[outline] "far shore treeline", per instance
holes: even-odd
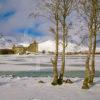
[[[14,51],[11,49],[0,49],[0,55],[9,54],[14,54]]]
[[[13,49],[0,49],[0,55],[12,54],[16,54]],[[83,55],[88,54],[88,51],[82,51],[78,52],[67,52],[66,55],[75,55],[82,54]],[[54,52],[47,52],[49,54],[54,54]],[[40,53],[45,54],[46,52],[37,52]],[[97,56],[98,54],[99,56],[100,52],[96,52]],[[36,54],[34,53],[36,52],[32,53],[32,54]],[[58,53],[61,54],[61,52]],[[19,55],[24,55],[22,54],[21,54]]]

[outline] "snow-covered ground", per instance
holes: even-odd
[[[50,60],[51,56],[45,55],[0,55],[0,71],[35,71],[43,69],[47,69],[47,68],[51,67]]]
[[[75,83],[71,84],[66,83],[68,84],[64,84],[60,86],[52,86],[51,83],[52,79],[49,77],[45,78],[41,77],[39,78],[26,78],[28,77],[18,78],[19,77],[12,79],[8,77],[1,78],[0,76],[0,100],[100,100],[100,78],[96,78],[95,81],[95,85],[93,86],[88,90],[82,90],[81,88],[83,79],[79,78],[75,78],[71,80]],[[39,83],[40,80],[44,81],[46,83]]]
[[[100,77],[96,77],[95,80],[95,85],[93,86],[88,90],[83,90],[81,89],[83,78],[77,78],[79,77],[73,78],[70,79],[75,83],[71,84],[64,84],[60,86],[52,86],[51,84],[52,78],[50,77],[21,77],[23,78],[17,77],[13,78],[12,76],[7,76],[1,75],[0,78],[0,100],[100,100]],[[44,55],[40,54],[42,55],[0,55],[0,71],[32,71],[45,70],[52,69],[51,61],[50,59],[54,56],[52,55]],[[82,70],[84,71],[85,67],[84,69],[85,56],[82,56],[76,55],[74,56],[66,56],[66,70]],[[100,67],[99,66],[100,62],[100,58],[99,54],[96,58],[96,70],[100,71]],[[59,57],[59,62],[58,67],[60,67],[61,57]],[[43,81],[45,83],[39,83],[39,81]],[[67,78],[66,76],[65,79]]]
[[[0,71],[34,71],[43,70],[52,69],[51,58],[54,56],[52,55],[47,55],[49,54],[42,55],[44,54],[40,54],[38,55],[0,55]],[[83,70],[85,69],[84,64],[85,66],[85,56],[79,55],[75,55],[77,56],[66,56],[66,68],[64,68],[68,71],[69,70]],[[96,56],[96,70],[99,71],[100,71],[100,66],[99,68],[100,60],[100,56],[98,56],[100,55]],[[61,58],[60,56],[58,62],[58,66],[60,69],[61,63]]]

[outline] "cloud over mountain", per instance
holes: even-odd
[[[29,15],[35,11],[37,7],[37,4],[43,0],[0,0],[0,33],[7,36],[12,37],[18,42],[22,42],[22,40],[26,42],[26,40],[27,40],[28,43],[31,39],[36,40],[40,41],[39,42],[50,39],[54,39],[54,35],[53,34],[49,32],[49,27],[52,26],[53,28],[53,25],[50,21],[46,19],[41,17],[42,18],[34,19],[33,17],[29,17]],[[74,11],[68,16],[67,20],[69,28],[69,31],[68,31],[71,38],[69,41],[70,42],[80,43],[81,42],[81,38],[79,37],[83,37],[87,32],[87,27],[85,27],[85,23],[82,18],[78,15],[76,11]],[[24,39],[25,37],[22,36],[26,35],[28,39]]]

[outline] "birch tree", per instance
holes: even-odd
[[[88,46],[89,50],[87,55],[85,67],[85,77],[83,83],[82,89],[89,89],[89,85],[92,84],[93,84],[93,82],[95,74],[95,59],[96,45],[96,41],[97,31],[98,23],[97,18],[98,20],[97,16],[98,18],[98,10],[97,12],[98,7],[97,9],[98,5],[97,5],[99,2],[99,0],[80,0],[82,7],[81,5],[81,10],[82,8],[84,18],[86,21],[88,29],[88,35],[89,39]]]
[[[99,17],[100,10],[99,5],[100,7],[100,0],[92,0],[93,16],[93,27],[92,25],[93,34],[92,32],[93,36],[92,35],[93,42],[92,55],[91,68],[91,74],[89,83],[92,84],[93,84],[95,73],[95,59],[96,45],[96,41],[97,33],[99,29],[100,23],[100,15]]]
[[[68,26],[66,18],[68,17],[71,12],[73,3],[73,0],[60,0],[60,5],[59,10],[60,14],[59,18],[60,17],[59,19],[62,27],[62,48],[63,46],[62,55],[62,63],[59,77],[58,82],[58,84],[62,84],[63,82],[64,73],[65,69],[65,50],[67,46],[67,42],[65,42],[69,40],[67,40],[68,38]]]
[[[40,17],[41,19],[43,17],[46,21],[47,19],[49,23],[50,21],[53,25],[54,26],[50,26],[48,31],[52,33],[54,36],[53,35],[55,42],[55,47],[54,58],[52,59],[51,60],[53,68],[53,78],[52,85],[57,85],[58,83],[58,71],[57,67],[58,63],[58,53],[59,39],[59,10],[60,0],[41,0],[37,6],[38,6],[36,10],[34,10],[34,12],[30,14],[30,16],[34,16],[36,18]]]
[[[47,2],[47,6],[51,12],[50,17],[51,15],[55,23],[56,28],[55,29],[52,27],[50,27],[50,30],[53,34],[54,32],[55,40],[55,48],[54,59],[51,59],[53,67],[53,78],[52,85],[57,85],[58,83],[58,71],[57,67],[58,63],[58,54],[59,50],[58,52],[59,42],[59,10],[60,0],[50,0],[48,4]]]

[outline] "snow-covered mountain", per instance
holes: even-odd
[[[55,50],[55,41],[51,40],[46,41],[41,43],[39,43],[38,48],[39,52],[42,52],[44,50],[47,52],[54,52]],[[66,48],[66,52],[71,52],[84,51],[88,49],[84,46],[78,46],[78,45],[74,43],[68,42],[68,46]],[[60,40],[59,47],[59,52],[62,52],[62,45]]]
[[[16,46],[20,46],[27,47],[31,44],[24,42],[22,43],[16,44]]]
[[[13,47],[12,46],[15,44],[16,45],[20,45],[24,47],[28,47],[31,42],[24,40],[26,41],[22,40],[24,41],[15,42],[17,41],[12,37],[8,36],[3,36],[5,35],[0,34],[0,49],[7,49],[5,48],[9,49]],[[48,41],[40,42],[38,45],[38,51],[40,52],[44,51],[49,52],[54,52],[55,50],[55,41],[53,40],[46,40]],[[66,52],[74,52],[85,51],[89,49],[85,46],[83,45],[78,45],[77,43],[73,42],[69,41],[71,42],[68,42],[68,44],[66,48]],[[97,47],[96,51],[99,52],[100,52],[100,40],[97,40]],[[63,41],[60,41],[59,46],[59,52],[62,52],[62,43],[61,42]],[[29,38],[29,40],[33,41],[32,40],[32,39]]]
[[[38,44],[38,49],[41,53],[44,49],[46,52],[50,51],[51,52],[55,50],[55,42],[51,40],[49,40]]]
[[[18,37],[13,37],[6,35],[2,35],[4,34],[0,33],[0,49],[11,49],[13,45],[15,45],[19,46],[20,45],[21,46],[28,47],[31,42],[32,42],[32,38],[27,35],[22,35]]]
[[[12,48],[12,47],[15,42],[16,41],[12,38],[8,36],[3,36],[1,33],[0,36],[0,49],[8,49]]]

